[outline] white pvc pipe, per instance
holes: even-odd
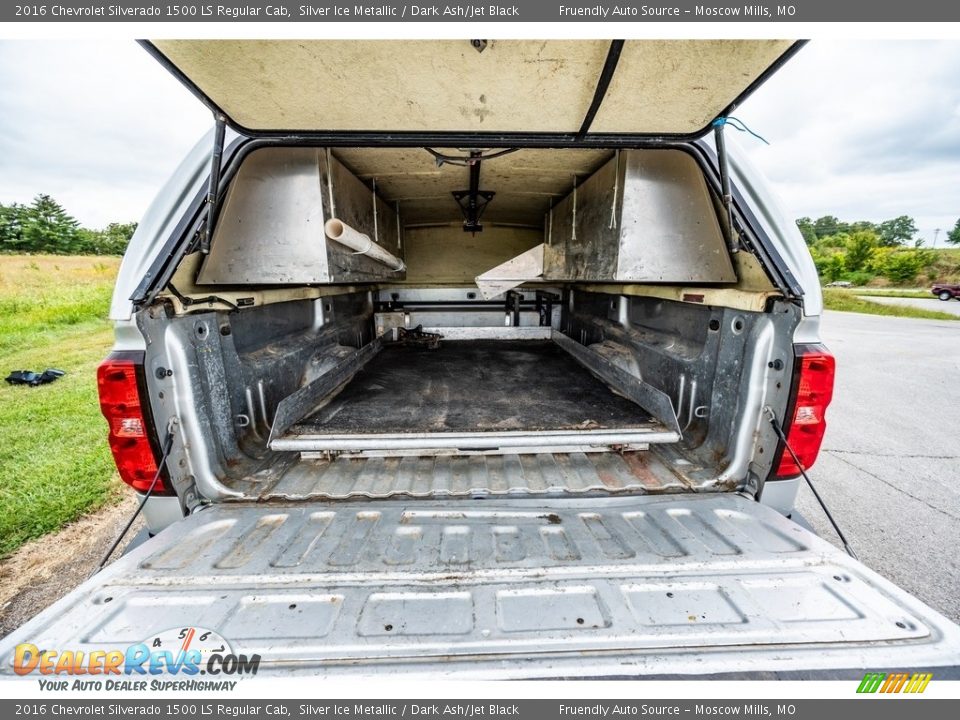
[[[343,245],[359,254],[363,254],[391,267],[395,272],[403,272],[406,268],[404,261],[383,248],[374,242],[366,235],[345,224],[339,219],[331,218],[324,225],[325,234],[332,240]]]

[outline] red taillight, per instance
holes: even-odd
[[[100,406],[109,427],[108,440],[121,480],[141,492],[147,492],[156,474],[158,456],[149,407],[141,399],[146,397],[143,369],[143,352],[113,352],[98,368],[97,375]],[[154,494],[169,494],[163,472],[153,489]]]
[[[795,370],[790,415],[784,427],[788,442],[805,470],[810,468],[816,461],[826,428],[825,412],[832,398],[835,373],[835,358],[821,345],[797,345],[795,349]],[[786,448],[780,447],[780,459],[774,473],[775,479],[794,477],[800,474],[800,469]]]

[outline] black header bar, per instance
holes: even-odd
[[[960,4],[941,0],[842,0],[789,0],[751,4],[726,0],[707,2],[672,0],[664,2],[617,2],[578,0],[518,0],[503,2],[353,2],[342,0],[251,0],[245,2],[228,1],[216,3],[184,1],[172,3],[141,0],[116,0],[104,2],[96,0],[35,1],[0,5],[0,22],[306,22],[393,22],[397,23],[448,22],[753,22],[780,23],[807,22],[951,22],[960,20]]]

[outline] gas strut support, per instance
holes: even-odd
[[[725,143],[724,132],[725,123],[722,118],[713,123],[720,175],[722,201],[726,216],[728,249],[732,254],[740,251],[739,237],[734,225],[732,205],[732,197],[729,173],[728,157]]]
[[[211,165],[208,190],[205,200],[207,207],[207,213],[205,225],[201,238],[200,249],[203,254],[208,254],[210,250],[210,245],[218,208],[218,194],[225,134],[226,118],[218,113],[215,117],[214,147],[211,156]]]
[[[482,151],[476,150],[470,152],[470,157],[467,161],[469,168],[469,189],[451,192],[454,198],[458,204],[464,217],[463,231],[473,233],[480,232],[484,229],[479,219],[486,207],[496,194],[492,191],[484,191],[479,189]]]

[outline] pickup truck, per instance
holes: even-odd
[[[141,496],[152,537],[0,642],[1,673],[11,674],[18,646],[96,651],[197,638],[259,659],[259,675],[335,677],[381,673],[427,678],[847,677],[894,667],[956,676],[960,663],[960,627],[790,519],[801,475],[817,458],[833,388],[834,360],[820,339],[821,294],[815,268],[800,233],[728,136],[732,110],[801,47],[790,41],[346,41],[156,40],[143,46],[211,110],[216,124],[165,185],[139,226],[121,266],[111,310],[116,346],[98,371],[100,400],[119,474]]]
[[[953,299],[960,299],[960,284],[935,283],[931,288],[932,294],[936,296],[942,301],[947,301]]]

